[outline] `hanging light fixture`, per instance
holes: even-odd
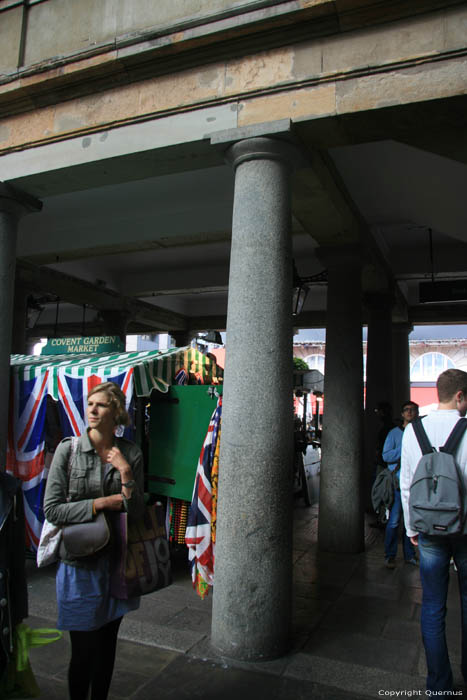
[[[307,297],[310,286],[315,285],[323,285],[327,283],[328,279],[328,274],[326,270],[311,276],[305,277],[300,277],[298,274],[295,263],[293,260],[293,279],[292,302],[292,312],[293,316],[298,316],[303,309],[305,301]]]
[[[435,303],[458,302],[463,302],[467,301],[467,278],[456,278],[441,280],[437,280],[435,276],[435,265],[433,239],[433,231],[428,227],[429,249],[431,272],[431,281],[419,283],[419,299],[420,303]]]
[[[29,295],[27,301],[27,328],[30,329],[36,328],[35,327],[38,322],[41,315],[44,310],[44,306],[36,299],[31,295]]]
[[[292,313],[294,317],[300,314],[303,308],[306,298],[308,294],[308,286],[304,282],[299,276],[296,267],[295,262],[293,262],[293,280],[292,303]]]
[[[54,329],[54,338],[57,338],[58,326],[59,315],[60,301],[60,297],[57,296],[56,301],[56,311]]]
[[[86,323],[86,304],[83,304],[83,310],[82,323],[81,334],[84,338],[85,335]]]
[[[196,342],[198,349],[202,350],[206,348],[208,344],[222,345],[223,343],[222,337],[220,331],[208,330],[210,331],[197,333],[196,338]]]

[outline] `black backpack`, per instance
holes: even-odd
[[[430,443],[421,419],[411,422],[422,452],[411,483],[409,495],[409,514],[411,527],[418,532],[429,535],[444,535],[466,534],[467,495],[462,472],[455,459],[454,455],[467,426],[467,419],[461,417],[449,435],[444,445],[437,450]]]
[[[371,496],[373,508],[377,516],[378,522],[382,524],[386,524],[389,518],[389,513],[394,501],[394,492],[395,488],[394,479],[394,473],[387,468],[380,471],[376,477],[371,490]]]

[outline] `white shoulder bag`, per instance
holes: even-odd
[[[62,526],[54,525],[45,519],[43,525],[36,556],[37,567],[44,567],[58,561],[59,557],[59,550],[62,533]],[[78,440],[77,436],[72,438],[70,454],[68,461],[68,480],[70,474],[72,461],[76,452]]]

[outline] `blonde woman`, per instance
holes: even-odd
[[[47,520],[55,525],[89,522],[101,511],[127,511],[130,517],[139,518],[143,512],[143,463],[141,449],[131,441],[114,436],[117,425],[127,425],[129,420],[125,407],[125,397],[119,386],[111,381],[96,386],[88,395],[87,414],[89,428],[77,441],[76,450],[71,459],[72,439],[67,437],[58,446],[53,459],[47,481],[44,503],[44,510]],[[58,612],[58,628],[70,631],[71,655],[68,676],[70,700],[86,700],[91,689],[91,700],[106,700],[113,672],[118,631],[123,615],[139,607],[139,597],[121,601],[110,595],[110,570],[111,544],[101,552],[85,559],[74,559],[65,554],[57,568],[56,585]]]

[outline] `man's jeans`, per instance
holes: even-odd
[[[423,593],[421,620],[422,636],[425,649],[428,673],[427,678],[427,690],[452,690],[453,678],[448,653],[445,634],[446,601],[448,591],[450,558],[454,557],[458,573],[461,607],[462,637],[462,660],[461,667],[464,679],[467,680],[467,536],[449,537],[419,535],[420,571]]]
[[[398,530],[400,521],[402,517],[402,508],[400,491],[395,489],[394,494],[394,501],[390,511],[389,519],[386,525],[385,540],[385,558],[395,558],[397,553],[398,541]],[[403,541],[404,560],[412,560],[415,556],[415,552],[414,548],[406,534],[404,526]]]

